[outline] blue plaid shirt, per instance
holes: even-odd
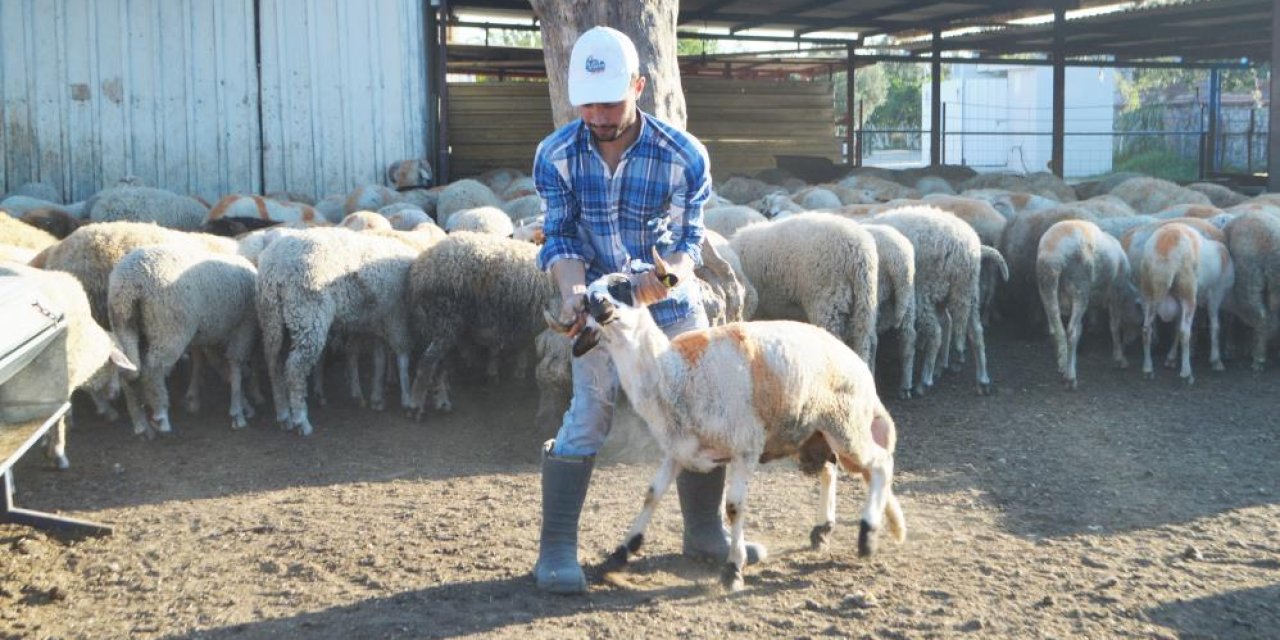
[[[592,135],[581,119],[562,127],[541,142],[535,156],[533,175],[545,215],[544,231],[546,240],[538,256],[538,266],[545,271],[561,259],[578,259],[586,265],[587,283],[609,273],[632,271],[629,263],[634,259],[649,263],[655,245],[662,256],[682,251],[701,265],[700,244],[704,235],[702,208],[712,189],[707,150],[696,138],[640,111],[640,137],[623,153],[614,176],[592,142]],[[698,287],[686,281],[673,289],[667,299],[648,307],[658,325],[665,328],[687,316],[701,301]]]

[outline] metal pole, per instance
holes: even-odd
[[[1280,34],[1280,6],[1280,2],[1273,0],[1272,5],[1272,21],[1270,91],[1268,132],[1268,173],[1267,190],[1271,192],[1280,192],[1280,43],[1275,35]]]
[[[1206,143],[1207,165],[1207,172],[1211,174],[1217,172],[1219,168],[1218,158],[1220,153],[1219,142],[1219,123],[1221,115],[1221,71],[1217,68],[1212,68],[1209,76],[1208,135]]]
[[[855,110],[856,92],[855,88],[856,72],[856,56],[854,43],[846,44],[846,79],[847,83],[846,92],[846,132],[845,141],[847,158],[846,165],[857,166],[855,143],[855,128],[858,124],[855,118]]]
[[[423,65],[425,76],[425,89],[426,123],[424,135],[423,157],[432,164],[433,183],[436,179],[437,172],[440,168],[440,161],[436,153],[436,142],[439,125],[438,91],[435,64],[437,50],[435,45],[438,26],[432,0],[422,0],[423,30]]]
[[[1054,12],[1052,57],[1053,61],[1052,132],[1050,171],[1060,178],[1064,176],[1065,140],[1065,17],[1066,9],[1064,5],[1055,5]]]
[[[941,26],[935,26],[932,31],[931,62],[931,91],[932,89],[930,116],[930,165],[938,165],[942,164],[941,136],[942,125],[941,78]]]
[[[438,163],[437,172],[439,176],[438,184],[447,184],[450,179],[450,165],[449,134],[448,130],[449,120],[447,71],[447,53],[448,21],[449,17],[448,0],[438,0],[438,25],[437,36],[438,40],[437,63],[439,84],[438,89],[439,110],[440,114],[437,144]]]

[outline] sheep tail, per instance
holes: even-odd
[[[109,317],[113,336],[122,352],[136,367],[141,368],[140,349],[139,345],[142,333],[141,321],[143,300],[135,287],[115,287],[109,310]],[[126,380],[132,382],[137,380],[139,375],[138,370],[131,371],[121,370],[121,376]]]
[[[907,529],[905,519],[902,508],[895,494],[891,491],[889,491],[885,509],[886,524],[889,532],[899,544],[904,542],[907,534]]]
[[[984,261],[989,261],[995,264],[999,268],[1003,281],[1008,281],[1010,277],[1008,266],[1006,261],[1001,253],[993,247],[981,245],[981,259]]]

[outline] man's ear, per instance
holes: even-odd
[[[633,84],[634,92],[637,99],[642,95],[645,88],[646,88],[647,78],[643,75],[638,75]]]

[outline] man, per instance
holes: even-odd
[[[637,51],[628,36],[608,27],[595,27],[581,34],[572,51],[568,79],[568,96],[581,117],[546,137],[537,149],[533,173],[545,215],[545,243],[538,257],[539,268],[551,271],[562,297],[560,320],[580,328],[585,321],[583,302],[587,283],[607,273],[631,272],[636,299],[651,303],[648,310],[669,336],[708,325],[693,277],[704,232],[701,208],[712,192],[707,151],[694,137],[636,109],[647,79],[640,75]],[[594,457],[610,430],[619,382],[605,349],[596,349],[572,361],[573,397],[557,436],[544,446],[542,477],[543,518],[536,574],[538,588],[557,593],[583,593],[587,584],[576,553],[579,517],[592,472]],[[721,516],[724,468],[703,475],[685,471],[676,480],[684,522],[684,553],[725,562],[729,547]],[[668,291],[649,266],[636,261],[649,259],[656,247],[681,284]],[[763,546],[748,544],[748,563],[763,558]]]

